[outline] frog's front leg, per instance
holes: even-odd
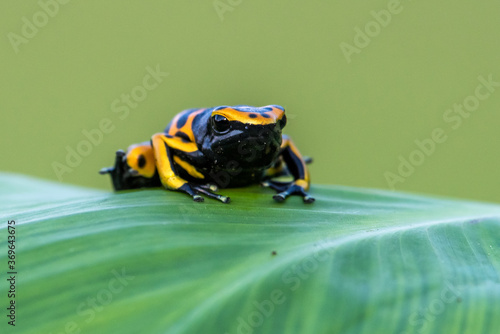
[[[264,184],[279,192],[275,196],[274,194],[273,199],[279,202],[282,202],[291,195],[297,195],[302,196],[304,203],[311,203],[315,201],[315,198],[309,195],[307,191],[310,185],[310,178],[305,159],[301,155],[296,146],[288,136],[283,136],[283,139],[281,147],[281,155],[285,163],[288,170],[294,178],[293,182],[286,182],[268,181]]]
[[[151,142],[153,147],[156,165],[162,185],[168,189],[183,192],[191,196],[194,201],[201,202],[205,200],[199,193],[218,200],[224,203],[230,203],[230,198],[228,197],[213,193],[214,188],[209,186],[202,186],[189,183],[178,175],[175,173],[173,162],[175,158],[172,153],[172,149],[174,149],[188,153],[192,153],[198,150],[197,149],[196,144],[184,140],[180,138],[163,133],[159,133],[152,136]]]

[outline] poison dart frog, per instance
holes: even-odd
[[[281,134],[287,122],[284,108],[277,105],[258,107],[243,105],[185,110],[175,116],[162,133],[154,134],[150,141],[129,146],[126,153],[122,150],[116,151],[115,167],[103,168],[99,173],[104,174],[110,173],[115,191],[148,187],[163,187],[188,194],[195,201],[201,202],[205,199],[201,195],[216,199],[224,203],[229,203],[231,198],[215,193],[218,188],[239,187],[260,183],[277,191],[273,197],[277,202],[282,202],[291,195],[300,195],[305,203],[312,203],[315,199],[307,193],[310,185],[310,178],[306,163],[309,159],[304,159],[295,145],[289,137]],[[280,176],[292,176],[294,181],[286,182],[272,180]]]

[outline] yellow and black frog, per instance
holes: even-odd
[[[218,188],[243,187],[251,184],[260,183],[270,187],[278,192],[273,198],[280,203],[291,195],[300,195],[305,203],[312,203],[315,199],[306,192],[310,185],[310,178],[305,159],[301,155],[291,139],[281,133],[287,122],[284,108],[277,105],[258,107],[243,105],[235,106],[220,106],[212,108],[189,109],[177,114],[164,131],[153,135],[150,141],[130,146],[126,153],[121,150],[116,152],[115,166],[101,169],[100,174],[110,174],[115,191],[148,187],[161,187],[186,193],[199,202],[205,200],[201,195],[220,200],[224,203],[229,203],[231,198],[214,193]],[[294,180],[289,182],[282,182],[271,179],[287,175],[293,176]]]

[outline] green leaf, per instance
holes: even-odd
[[[2,230],[0,260],[2,273],[7,272],[7,220],[15,220],[16,250],[16,333],[132,333],[495,333],[500,327],[500,231],[500,206],[374,190],[334,186],[314,186],[311,191],[317,203],[305,206],[299,198],[291,198],[285,203],[273,203],[271,190],[255,187],[220,191],[233,199],[229,205],[206,199],[205,203],[195,203],[183,194],[156,189],[114,193],[59,185],[11,174],[0,174],[0,187]],[[2,278],[0,289],[3,296],[2,334],[7,326],[8,282]]]

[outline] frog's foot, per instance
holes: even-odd
[[[208,191],[212,192],[216,192],[218,190],[218,186],[217,185],[212,183],[207,183],[209,184],[201,184],[198,186]]]
[[[305,163],[307,164],[311,164],[313,162],[313,158],[311,157],[306,156],[304,157],[303,158]]]
[[[107,167],[103,168],[98,172],[102,175],[107,174],[111,174],[120,173],[122,168],[121,168],[123,164],[123,157],[125,156],[125,152],[122,150],[117,150],[116,153],[115,159],[115,163],[114,167]]]
[[[115,191],[124,190],[129,189],[124,181],[124,160],[125,152],[122,150],[117,150],[115,158],[115,163],[113,167],[102,168],[99,172],[101,175],[110,174]]]
[[[229,197],[213,193],[218,188],[215,186],[210,184],[206,185],[197,185],[188,183],[184,183],[180,188],[176,189],[185,193],[191,196],[195,202],[203,202],[205,198],[200,195],[200,193],[210,198],[216,199],[224,203],[229,203],[230,199]]]
[[[309,195],[302,186],[299,185],[294,182],[284,182],[274,181],[268,180],[263,183],[263,186],[267,186],[279,192],[273,196],[273,199],[278,202],[282,202],[291,195],[295,195],[302,196],[304,203],[313,203],[315,200],[315,198]]]

